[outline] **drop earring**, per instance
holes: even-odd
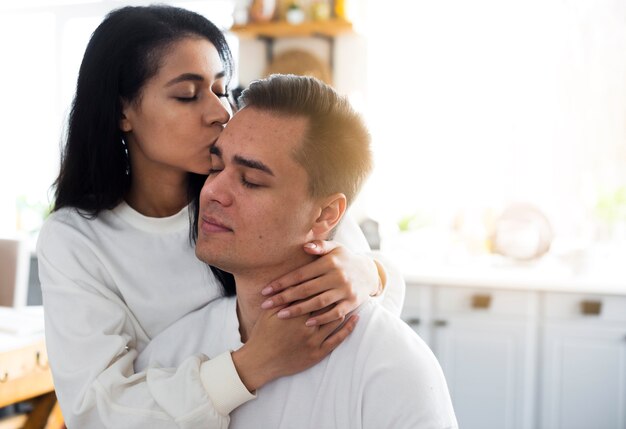
[[[121,141],[125,156],[125,160],[126,164],[125,169],[125,173],[128,177],[130,174],[130,166],[128,148],[126,141],[122,137]]]

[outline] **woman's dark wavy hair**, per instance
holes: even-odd
[[[100,211],[113,208],[120,203],[130,187],[131,177],[127,172],[127,160],[122,140],[123,135],[119,125],[122,113],[122,100],[133,102],[138,100],[146,82],[158,72],[164,54],[172,44],[186,37],[198,37],[206,39],[215,46],[223,63],[228,77],[232,74],[233,64],[232,55],[222,32],[206,18],[194,12],[166,5],[151,5],[140,7],[124,7],[111,11],[93,33],[87,47],[80,67],[75,96],[69,118],[65,145],[62,153],[60,173],[54,184],[54,212],[64,207],[74,207],[85,217],[96,217]],[[194,205],[206,177],[190,173],[189,188],[189,199]]]

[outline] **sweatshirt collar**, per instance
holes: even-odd
[[[156,233],[161,233],[176,232],[189,229],[189,206],[185,207],[179,212],[171,216],[161,218],[145,216],[134,209],[124,201],[123,201],[111,211],[136,228],[147,232]]]

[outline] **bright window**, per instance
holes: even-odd
[[[558,234],[581,237],[595,233],[599,217],[598,202],[607,198],[626,210],[626,192],[620,204],[619,197],[626,183],[626,2],[615,0],[562,2],[558,0],[505,1],[487,0],[414,1],[368,1],[362,25],[369,42],[368,114],[375,142],[377,167],[362,201],[366,212],[393,229],[400,218],[412,215],[450,225],[457,215],[470,212],[485,213],[519,200],[536,204],[549,216]],[[626,219],[626,211],[621,212],[622,224]]]

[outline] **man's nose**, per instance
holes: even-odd
[[[211,174],[211,175],[207,178],[201,192],[201,199],[202,203],[215,202],[225,206],[229,206],[233,203],[232,191],[231,193],[232,187],[226,174],[222,171]]]

